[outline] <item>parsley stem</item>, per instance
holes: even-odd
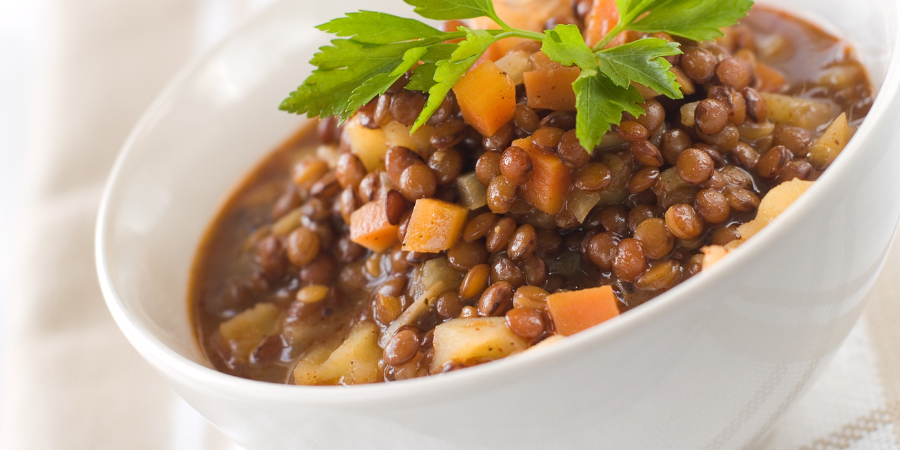
[[[619,34],[626,29],[621,20],[617,25],[612,28],[596,46],[592,49],[595,53],[601,51]]]

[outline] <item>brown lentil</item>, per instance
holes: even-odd
[[[590,238],[586,247],[585,255],[590,262],[597,267],[603,270],[607,270],[611,269],[616,255],[617,247],[619,242],[617,236],[613,233],[607,231],[599,233]]]
[[[512,237],[517,227],[515,219],[508,217],[500,218],[489,231],[487,235],[486,248],[490,253],[495,253],[507,247],[509,241]]]
[[[499,217],[495,214],[490,212],[485,212],[469,220],[464,229],[462,234],[464,242],[472,242],[486,236],[497,221]]]
[[[498,175],[489,184],[487,188],[487,204],[491,211],[497,214],[505,214],[510,210],[517,200],[517,187],[508,181],[504,175]]]
[[[648,141],[634,141],[629,143],[629,147],[635,159],[640,163],[646,166],[659,167],[665,163],[662,154],[657,147]]]
[[[673,250],[675,243],[675,238],[668,229],[664,220],[659,218],[650,218],[642,222],[636,228],[634,232],[634,239],[641,243],[641,247],[648,258],[655,259],[663,258]]]
[[[530,180],[532,173],[532,165],[530,159],[527,154],[522,148],[516,146],[512,146],[503,151],[500,163],[500,173],[513,185],[521,185]]]
[[[424,95],[420,92],[407,90],[403,90],[394,96],[390,106],[390,115],[397,121],[405,125],[410,126],[416,121],[425,105],[426,100]]]
[[[747,189],[735,187],[728,187],[723,192],[731,208],[736,211],[743,212],[748,212],[756,210],[759,206],[760,200],[753,192]]]
[[[709,180],[712,176],[715,169],[715,165],[713,159],[704,151],[695,148],[691,148],[684,151],[680,154],[676,163],[676,169],[678,174],[681,179],[688,183],[695,184],[701,184]]]
[[[526,340],[533,340],[543,334],[545,327],[543,317],[540,311],[526,307],[521,308],[514,308],[506,313],[506,322],[508,327],[512,332]]]
[[[733,226],[721,227],[716,229],[712,234],[710,243],[713,245],[724,245],[735,240],[740,239],[740,234],[737,230],[737,226]]]
[[[728,201],[723,194],[715,190],[709,189],[705,189],[698,192],[694,202],[694,207],[705,222],[716,224],[725,222],[730,217],[730,206]]]
[[[407,167],[402,173],[399,184],[401,192],[406,199],[413,202],[418,199],[431,197],[435,194],[437,187],[437,181],[433,171],[429,167],[424,164],[418,163]]]
[[[692,206],[685,204],[680,204],[672,206],[668,209],[665,215],[666,226],[673,235],[681,239],[692,239],[700,235],[703,230],[703,222]]]
[[[467,130],[467,125],[461,120],[451,119],[444,122],[436,128],[430,139],[430,144],[436,148],[442,149],[451,147],[461,142],[465,135]]]
[[[635,121],[624,121],[615,128],[615,134],[620,138],[629,141],[641,141],[649,139],[649,131],[641,124]]]
[[[490,275],[490,267],[486,264],[481,264],[471,268],[466,274],[460,286],[459,294],[462,299],[467,300],[471,300],[481,295],[487,287]]]
[[[478,158],[475,169],[476,175],[481,184],[487,187],[494,178],[501,174],[500,170],[501,154],[496,152],[486,152]]]
[[[409,329],[402,329],[392,336],[385,347],[384,352],[384,359],[385,363],[396,366],[403,364],[409,361],[415,356],[419,346],[419,337],[415,330]]]
[[[450,264],[454,269],[464,272],[469,270],[473,267],[487,262],[489,256],[483,241],[479,240],[478,241],[470,242],[461,241],[452,247],[447,252],[447,257]]]
[[[645,255],[640,242],[635,239],[630,238],[622,240],[618,245],[615,258],[613,262],[613,271],[620,280],[632,282],[636,281],[646,269],[647,265]]]
[[[453,148],[447,148],[445,149],[436,151],[429,157],[428,166],[432,169],[438,185],[445,185],[454,182],[461,172],[463,164],[463,159],[459,152]]]
[[[670,288],[674,286],[681,280],[682,274],[682,266],[676,261],[668,259],[652,263],[650,266],[636,282],[638,288],[647,290],[656,291]]]
[[[726,58],[717,65],[716,72],[717,76],[722,83],[738,90],[742,89],[748,86],[750,82],[750,71],[745,62],[735,58]]]
[[[482,295],[478,303],[478,312],[480,316],[488,317],[489,316],[499,316],[505,314],[508,307],[511,302],[513,294],[513,289],[509,282],[503,281],[499,281],[489,286]]]
[[[288,258],[294,266],[300,267],[305,265],[317,257],[320,250],[320,241],[318,235],[307,227],[302,227],[295,230],[288,235],[287,242],[287,254]]]
[[[552,127],[541,127],[532,134],[531,139],[534,144],[547,149],[556,149],[559,145],[562,137],[565,133],[565,131],[561,129]]]
[[[492,152],[501,152],[510,145],[513,139],[514,127],[512,123],[508,123],[508,124],[500,128],[493,136],[485,137],[482,144],[485,149]]]
[[[532,225],[525,224],[519,227],[515,232],[509,242],[507,252],[510,258],[515,261],[521,261],[530,257],[535,250],[537,237],[535,229]]]
[[[792,156],[790,151],[786,147],[778,145],[772,148],[764,155],[759,160],[757,166],[757,173],[763,178],[771,179],[776,177],[782,173]]]
[[[519,128],[529,133],[532,133],[540,127],[540,118],[531,108],[523,104],[517,104],[514,119],[514,124]]]
[[[586,191],[600,191],[609,187],[612,182],[612,177],[610,169],[604,164],[599,162],[592,162],[579,169],[574,175],[573,183],[576,188]]]
[[[647,166],[636,172],[631,178],[628,183],[627,189],[629,193],[634,194],[646,191],[654,186],[658,181],[660,177],[660,172],[657,167]]]
[[[446,292],[438,297],[435,307],[438,316],[446,320],[458,317],[461,312],[463,307],[466,306],[458,293],[452,292]]]
[[[491,264],[491,282],[496,283],[501,281],[508,282],[513,288],[517,288],[525,284],[524,274],[518,266],[510,259],[506,257],[500,257]]]
[[[703,84],[713,76],[717,65],[717,61],[714,55],[708,50],[696,47],[690,47],[684,50],[681,61],[681,69],[692,81]]]

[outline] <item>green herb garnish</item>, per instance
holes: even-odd
[[[566,66],[578,65],[583,71],[573,85],[577,100],[577,135],[583,147],[591,151],[614,124],[618,126],[625,111],[637,117],[645,112],[640,105],[644,100],[632,83],[646,86],[672,99],[682,98],[679,86],[664,57],[681,53],[678,44],[661,39],[648,38],[606,49],[607,45],[620,33],[629,30],[648,33],[662,32],[697,41],[710,40],[722,35],[721,28],[735,24],[752,6],[753,0],[616,0],[620,16],[618,24],[593,48],[588,47],[576,25],[560,25],[542,34],[510,27],[495,12],[492,0],[406,0],[422,18],[438,20],[461,20],[484,16],[493,19],[501,28],[496,30],[474,30],[463,26],[454,32],[444,32],[417,20],[369,11],[351,13],[316,28],[340,37],[321,49],[310,62],[318,68],[279,106],[283,111],[310,116],[336,116],[346,121],[359,108],[385,92],[410,69],[414,73],[406,88],[429,93],[427,104],[413,127],[413,132],[427,122],[454,85],[494,42],[514,37],[541,41],[543,51],[550,59]]]

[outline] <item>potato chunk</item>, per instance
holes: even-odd
[[[783,212],[805,192],[814,183],[811,181],[806,181],[794,179],[790,181],[780,184],[768,192],[761,201],[756,218],[749,222],[742,225],[738,228],[742,240],[748,239],[757,233]]]
[[[512,332],[506,325],[504,317],[493,317],[489,318],[468,318],[454,319],[437,326],[434,331],[434,354],[430,370],[432,374],[439,372],[444,364],[452,361],[468,365],[474,365],[503,358],[525,350],[528,346],[526,342]]]
[[[816,100],[762,92],[762,96],[767,103],[769,121],[810,129],[815,128],[828,122],[836,116],[836,110],[828,103]]]
[[[377,342],[379,333],[376,325],[370,322],[364,322],[354,326],[349,335],[336,349],[334,341],[323,343],[311,349],[304,358],[300,360],[294,370],[295,383],[303,385],[334,385],[339,384],[346,385],[372,383],[379,381],[382,376],[377,365],[383,353]]]
[[[272,303],[260,303],[249,309],[220,324],[219,330],[224,340],[230,345],[233,357],[240,361],[246,361],[253,350],[265,337],[276,331],[278,319],[281,313],[280,309]]]
[[[358,118],[355,117],[348,121],[344,128],[345,138],[347,138],[352,152],[358,156],[369,173],[384,165],[385,156],[388,149],[387,138],[384,130],[380,129],[373,130],[365,127],[360,124]]]

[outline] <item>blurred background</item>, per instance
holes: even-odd
[[[20,211],[21,175],[28,146],[30,119],[34,113],[33,108],[41,46],[41,37],[48,0],[0,0],[0,74],[0,382],[3,378],[5,350],[9,335],[8,308],[12,301],[9,287],[13,263],[11,256],[15,241],[16,220]],[[3,404],[3,393],[0,389],[0,404]]]
[[[46,105],[48,93],[41,91],[46,84],[57,82],[60,74],[52,72],[62,60],[73,57],[60,51],[60,41],[70,29],[60,29],[59,25],[68,23],[59,15],[72,13],[74,4],[101,21],[110,2],[98,1],[77,2],[62,0],[0,0],[0,387],[12,369],[7,361],[13,325],[9,315],[16,302],[11,287],[12,278],[17,275],[15,255],[24,246],[19,238],[29,225],[20,220],[27,209],[22,197],[32,180],[26,174],[35,162],[29,160],[29,153],[46,133],[38,124],[47,122],[39,105]],[[168,79],[191,58],[203,53],[215,45],[254,14],[271,4],[274,0],[184,0],[184,4],[192,8],[193,25],[188,41],[182,44],[190,50],[162,79]],[[208,432],[202,418],[182,402],[175,415],[184,425],[173,440],[170,448],[197,449],[204,439],[197,431]],[[77,115],[79,105],[55,105]],[[7,396],[0,388],[0,411]],[[93,266],[93,260],[78,263]],[[104,439],[98,435],[98,444]],[[128,130],[114,130],[121,133]]]

